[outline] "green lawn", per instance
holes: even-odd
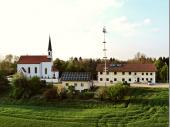
[[[23,104],[18,105],[10,103],[0,103],[0,127],[168,127],[168,89],[148,88],[131,88],[131,96],[129,101],[114,105],[114,104],[107,102],[82,101],[80,102],[76,101],[66,102],[67,101],[61,102],[57,102],[54,104],[34,106],[33,105]]]

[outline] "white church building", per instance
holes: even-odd
[[[53,67],[52,50],[51,42],[51,38],[49,37],[48,54],[49,55],[26,55],[20,56],[19,60],[17,64],[17,72],[19,72],[23,74],[27,77],[31,77],[36,76],[40,78],[42,80],[46,80],[46,82],[54,82],[54,83],[58,82],[59,78],[59,71],[55,68]]]

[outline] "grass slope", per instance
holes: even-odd
[[[0,127],[164,127],[168,126],[168,89],[163,89],[153,88],[155,89],[147,88],[131,88],[130,95],[132,96],[129,96],[130,100],[115,105],[111,103],[105,102],[83,101],[79,102],[75,101],[69,102],[56,102],[54,106],[50,105],[40,106],[29,106],[25,104],[21,105],[8,104],[8,105],[0,102]]]

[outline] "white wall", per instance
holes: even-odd
[[[79,81],[62,81],[62,83],[64,87],[68,88],[68,86],[66,86],[66,82],[67,84],[68,82],[69,86],[74,86],[74,83],[77,83],[77,87],[76,85],[75,90],[79,90],[80,91],[85,89],[89,89],[92,84],[92,82],[88,81],[87,82],[81,81],[83,82]],[[85,84],[84,85],[82,88],[81,83]]]
[[[50,72],[52,72],[51,67],[52,69],[52,62],[43,62],[41,63],[42,77],[45,78],[52,78],[53,76],[54,75]],[[45,74],[45,68],[47,68],[47,74]]]
[[[41,78],[39,79],[43,79],[47,81],[45,82],[58,82],[59,76],[59,72],[55,72],[52,72],[51,67],[52,69],[52,65],[53,63],[51,62],[43,62],[40,64],[17,64],[17,70],[19,73],[22,67],[26,70],[26,73],[24,75],[28,77],[31,77],[36,76]],[[30,67],[30,73],[28,73],[28,67]],[[35,67],[37,67],[37,73],[35,73]],[[45,68],[47,68],[47,74],[45,74]],[[54,73],[55,73],[55,77],[52,81],[53,76]]]
[[[137,82],[137,78],[139,78],[140,81],[139,82],[143,83],[147,83],[152,77],[152,83],[155,83],[155,72],[135,72],[131,72],[131,75],[129,75],[129,72],[125,72],[125,75],[122,74],[122,72],[117,72],[116,76],[114,73],[115,72],[109,72],[109,74],[106,74],[106,78],[109,78],[109,81],[106,81],[108,85],[109,83],[110,85],[110,81],[112,80],[114,84],[115,83],[119,81],[122,81],[122,78],[124,78],[126,82],[127,81],[129,83],[133,83]],[[100,72],[98,72],[98,82],[102,84],[106,83],[105,82],[105,73],[104,71],[103,74],[100,74]],[[100,78],[104,79],[102,80],[104,81],[100,81]],[[118,79],[116,80],[118,81],[114,81],[114,78]],[[129,81],[129,77],[131,80],[132,81]],[[145,79],[148,78],[148,81]],[[141,74],[144,73],[144,75]],[[148,75],[145,74],[148,73]],[[152,75],[149,74],[152,73]],[[141,79],[144,78],[144,80]],[[136,75],[134,74],[136,73]]]
[[[28,77],[31,77],[36,76],[41,77],[41,75],[40,64],[17,64],[17,69],[18,73],[21,69],[23,67],[26,71],[25,75]],[[28,73],[28,67],[30,67],[30,73]],[[35,67],[37,67],[37,73],[35,73]]]
[[[46,80],[47,83],[58,83],[60,81],[57,79],[40,79],[42,80]]]

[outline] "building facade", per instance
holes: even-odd
[[[91,73],[87,72],[63,72],[61,77],[62,85],[67,88],[70,86],[74,86],[76,88],[74,89],[80,91],[85,90],[90,89],[90,88],[92,85],[91,77]]]
[[[105,74],[104,70],[104,66],[103,64],[99,64],[97,67],[98,77],[98,84],[96,85],[105,85],[105,81],[107,85],[108,84],[113,84],[117,82],[125,82],[125,81],[129,83],[149,83],[147,82],[155,83],[156,72],[156,68],[154,64],[109,64],[107,67],[107,71]]]
[[[55,68],[53,66],[52,52],[51,39],[49,38],[48,55],[30,55],[20,56],[19,60],[17,64],[17,72],[19,72],[23,74],[27,77],[31,77],[36,76],[40,78],[42,80],[46,80],[48,82],[58,82],[59,76],[59,71]]]

